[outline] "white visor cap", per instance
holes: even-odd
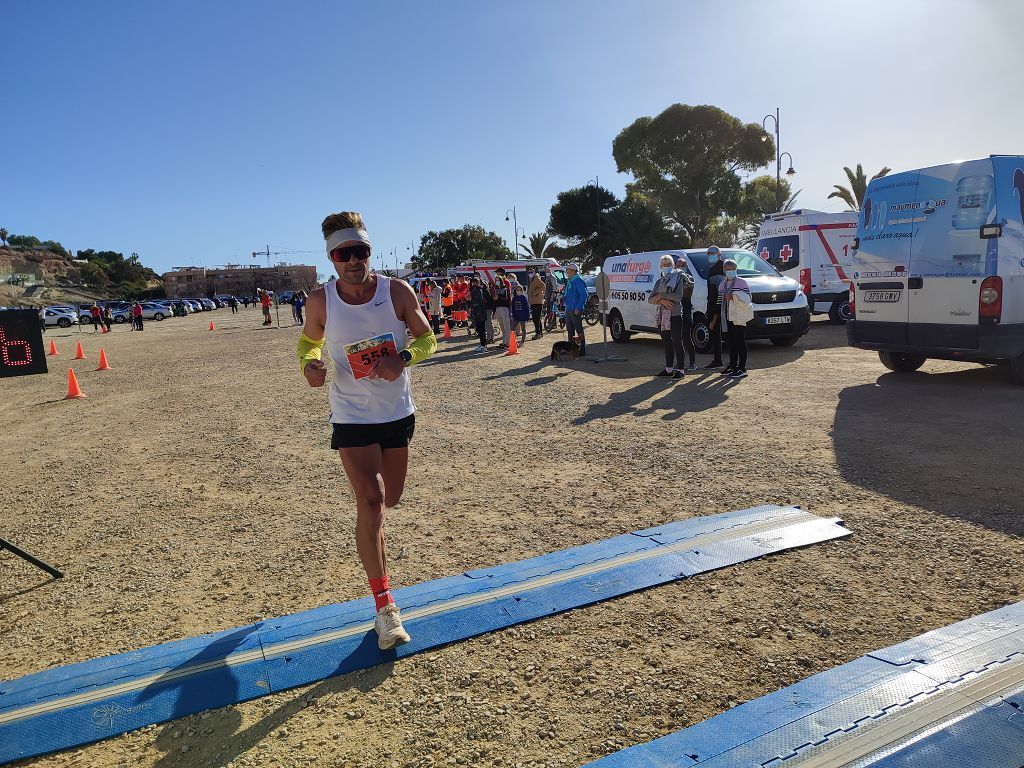
[[[370,247],[372,247],[366,231],[362,229],[346,228],[332,233],[326,239],[326,247],[328,254],[338,247],[351,244],[362,243]]]

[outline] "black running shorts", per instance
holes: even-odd
[[[342,424],[334,423],[331,444],[333,451],[343,448],[362,447],[379,444],[382,450],[408,447],[413,437],[415,426],[415,415],[411,414],[405,418],[391,422],[375,424]]]

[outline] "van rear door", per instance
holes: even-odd
[[[975,350],[978,346],[978,300],[981,282],[987,274],[987,255],[991,241],[981,238],[981,226],[991,222],[995,214],[995,189],[991,160],[984,159],[926,169],[920,172],[917,190],[917,205],[911,213],[914,225],[909,286],[909,342],[912,346]]]
[[[857,230],[859,245],[853,277],[856,285],[856,316],[859,340],[868,342],[906,344],[909,315],[907,289],[913,229],[911,212],[916,201],[918,172],[913,171],[877,179],[869,184],[862,206]]]

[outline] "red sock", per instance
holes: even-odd
[[[386,606],[395,602],[391,594],[389,586],[388,576],[384,575],[383,577],[369,580],[371,591],[374,597],[376,609],[377,611]]]

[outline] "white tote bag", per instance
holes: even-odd
[[[734,323],[740,325],[745,325],[754,319],[754,309],[750,298],[745,294],[737,292],[732,294],[731,301],[729,307],[729,320]]]

